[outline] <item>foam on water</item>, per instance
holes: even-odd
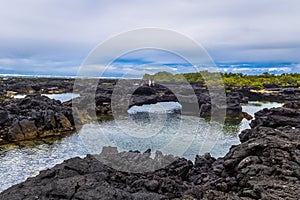
[[[158,102],[160,103],[152,104],[148,104],[140,106],[135,106],[131,107],[128,111],[129,114],[145,113],[173,113],[174,111],[178,111],[182,109],[182,105],[177,102]]]
[[[46,96],[52,99],[58,100],[62,102],[64,102],[68,101],[72,99],[80,96],[79,94],[69,93],[63,93],[61,94],[43,94],[41,95]],[[24,98],[27,96],[23,94],[17,94],[12,96],[17,99]]]

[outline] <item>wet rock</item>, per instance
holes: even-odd
[[[24,119],[19,122],[19,123],[21,130],[24,135],[24,139],[33,139],[37,137],[37,131],[38,131],[33,120]]]
[[[156,92],[154,88],[146,86],[141,86],[143,87],[139,87],[134,91],[133,95],[155,95]]]
[[[291,101],[286,103],[282,106],[286,108],[297,109],[299,110],[300,108],[300,101]]]
[[[50,128],[50,130],[55,128],[56,126],[56,122],[54,114],[55,114],[54,111],[49,109],[50,110],[47,110],[43,111],[42,115],[44,124],[45,124],[45,128],[49,130]]]
[[[12,123],[10,127],[9,128],[7,136],[8,141],[17,141],[24,140],[25,138],[20,126],[19,121],[18,119],[15,119]]]
[[[73,130],[73,129],[72,125],[67,116],[66,116],[62,113],[56,113],[55,116],[56,124],[58,129],[63,129],[61,130],[69,131]]]
[[[250,125],[253,128],[260,126],[270,127],[274,128],[282,126],[286,126],[288,125],[297,127],[300,123],[300,111],[295,109],[281,107],[279,108],[264,109],[256,113],[255,114],[255,120],[252,121]]]
[[[150,191],[156,191],[157,190],[159,186],[159,182],[156,180],[152,180],[145,183],[146,190],[147,189]]]
[[[0,125],[2,125],[6,122],[7,122],[9,118],[7,110],[4,110],[0,109]]]
[[[109,146],[107,147],[103,147],[101,153],[102,156],[108,156],[112,154],[117,154],[118,152],[117,147],[113,147]]]
[[[214,106],[218,106],[216,110],[215,108],[215,113],[212,113],[212,108],[210,100],[209,101],[205,100],[202,98],[199,99],[200,111],[200,117],[208,119],[210,119],[213,115],[215,119],[227,122],[234,123],[240,123],[243,118],[245,117],[249,118],[247,114],[242,112],[241,101],[242,101],[241,96],[238,92],[231,92],[227,94],[226,100],[223,105],[216,105]]]
[[[251,115],[245,112],[242,112],[243,118],[247,119],[248,120],[252,120],[253,118]]]

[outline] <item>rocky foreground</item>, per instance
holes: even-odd
[[[207,154],[201,156],[197,156],[194,163],[183,158],[176,158],[174,162],[168,166],[153,172],[135,173],[121,172],[99,162],[99,157],[108,156],[118,158],[128,158],[127,162],[119,163],[124,166],[132,162],[139,163],[149,158],[149,151],[142,154],[136,151],[127,153],[123,152],[118,153],[115,149],[107,155],[89,155],[83,159],[79,158],[69,159],[51,169],[43,171],[36,177],[30,178],[23,183],[14,186],[0,194],[0,199],[103,199],[231,199],[300,199],[300,118],[299,103],[288,103],[283,108],[264,109],[256,114],[256,119],[252,121],[250,129],[244,131],[240,134],[241,144],[232,147],[224,157],[216,159]],[[160,156],[158,152],[153,160],[159,161]]]

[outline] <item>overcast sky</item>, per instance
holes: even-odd
[[[6,1],[2,0],[0,6],[0,73],[9,72],[18,73],[30,72],[34,73],[65,74],[74,74],[84,59],[93,48],[111,36],[134,29],[146,27],[153,27],[170,29],[184,34],[200,43],[208,52],[216,63],[233,63],[256,62],[274,63],[283,62],[294,63],[290,66],[277,66],[283,68],[295,67],[290,72],[299,70],[300,52],[300,1],[294,0],[229,0],[223,1],[179,0],[155,0],[151,1],[127,0],[114,1],[78,0],[12,0]]]

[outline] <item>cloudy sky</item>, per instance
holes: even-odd
[[[152,27],[174,30],[194,39],[204,47],[212,58],[223,71],[232,71],[250,73],[255,69],[259,71],[268,70],[275,73],[290,72],[296,72],[300,70],[299,64],[300,60],[300,2],[296,0],[237,0],[215,1],[187,0],[164,0],[144,1],[134,0],[118,1],[74,0],[14,0],[6,1],[2,0],[0,7],[0,73],[25,73],[67,75],[74,75],[83,61],[92,49],[114,35],[134,29]],[[127,66],[132,65],[144,64],[140,56],[138,64],[131,55],[132,63],[125,59]],[[158,63],[161,56],[152,57],[153,63]],[[121,58],[115,66],[115,70],[122,65]],[[175,60],[169,60],[168,65],[176,64]]]

